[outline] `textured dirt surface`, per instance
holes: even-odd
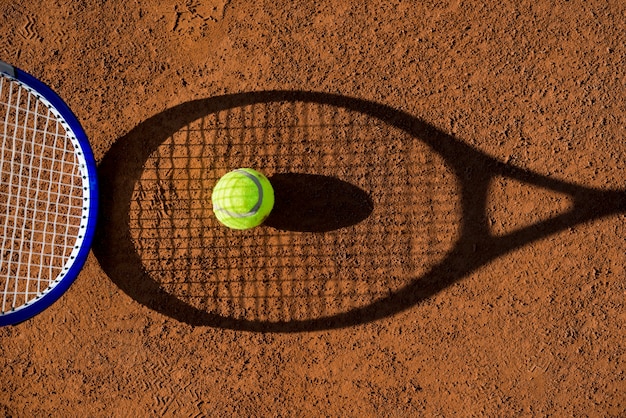
[[[0,329],[0,416],[340,416],[379,417],[448,416],[623,416],[626,409],[626,238],[625,197],[608,191],[625,188],[626,128],[626,4],[616,1],[443,1],[317,2],[57,0],[0,4],[0,57],[44,80],[66,100],[84,126],[98,162],[102,194],[101,217],[93,251],[75,284],[57,303],[31,321]],[[211,213],[210,189],[219,176],[238,166],[254,166],[274,182],[278,205],[264,227],[237,233],[218,226]]]

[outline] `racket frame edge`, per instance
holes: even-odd
[[[89,205],[87,224],[82,244],[73,262],[66,273],[58,281],[54,287],[29,303],[17,309],[0,314],[0,326],[11,325],[16,325],[33,317],[49,307],[55,302],[67,291],[82,269],[89,253],[95,232],[98,213],[98,192],[97,169],[93,153],[86,134],[77,118],[60,96],[44,83],[28,73],[0,60],[0,71],[32,88],[43,97],[59,112],[74,134],[83,154],[88,175]]]

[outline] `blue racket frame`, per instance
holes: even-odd
[[[88,176],[88,185],[90,202],[86,229],[84,233],[83,242],[72,264],[61,280],[50,290],[29,304],[14,311],[8,311],[0,316],[0,326],[13,325],[27,320],[40,313],[50,306],[64,294],[75,280],[82,269],[89,253],[95,232],[98,208],[98,188],[96,163],[86,134],[76,117],[64,101],[48,86],[30,74],[0,60],[0,71],[24,83],[41,95],[58,111],[75,135],[85,159]]]

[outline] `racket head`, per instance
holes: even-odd
[[[98,197],[97,172],[94,157],[86,135],[77,118],[63,100],[48,86],[29,73],[0,61],[0,77],[3,84],[0,127],[3,155],[6,147],[13,146],[13,159],[17,162],[3,164],[2,175],[2,212],[5,237],[0,265],[0,291],[2,295],[0,314],[0,326],[20,323],[40,313],[56,301],[74,282],[86,260],[93,239],[97,217]],[[13,195],[14,190],[28,189],[28,196]],[[22,151],[30,149],[30,155],[26,157],[15,151],[19,146]],[[20,104],[28,106],[26,116],[20,116]],[[29,180],[24,180],[22,174],[29,170],[32,175]],[[39,132],[36,125],[41,121],[47,127]],[[26,125],[19,127],[19,117],[25,117]],[[9,228],[14,239],[8,242],[6,238]],[[47,219],[41,222],[34,218],[36,213]],[[11,184],[12,180],[23,182],[21,187]],[[26,247],[32,250],[28,255],[20,253]],[[61,180],[71,180],[71,186],[61,184]],[[14,173],[16,165],[21,167],[21,173]],[[64,154],[60,162],[54,159]],[[56,201],[51,203],[50,199],[54,194]],[[32,166],[37,160],[39,167]],[[36,116],[35,109],[42,113]],[[27,158],[32,165],[25,164]],[[54,169],[60,165],[62,170]],[[49,212],[51,207],[56,213]]]

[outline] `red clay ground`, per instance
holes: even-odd
[[[368,2],[368,7],[339,1],[310,2],[60,0],[42,5],[0,4],[1,57],[47,82],[67,101],[84,125],[100,168],[103,216],[93,251],[77,281],[59,302],[37,317],[17,326],[0,329],[1,359],[0,415],[11,416],[565,416],[622,416],[626,410],[625,212],[594,218],[612,202],[575,205],[571,196],[551,190],[554,180],[604,190],[625,188],[626,8],[623,2],[577,1],[489,1]],[[227,169],[252,164],[275,180],[278,211],[261,228],[239,234],[219,227],[210,212],[210,187]],[[534,184],[499,176],[486,183],[482,175],[498,163],[486,163],[486,156],[541,175]],[[515,248],[503,253],[476,234],[483,228]],[[454,247],[462,232],[461,224],[473,231]],[[562,222],[531,225],[563,214]]]

